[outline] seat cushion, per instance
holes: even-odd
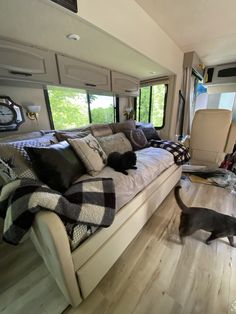
[[[98,177],[113,178],[115,186],[116,196],[116,209],[119,209],[125,204],[129,201],[140,191],[144,188],[167,168],[174,164],[174,160],[173,155],[169,152],[165,150],[157,148],[150,147],[148,148],[142,149],[135,152],[137,157],[136,170],[133,169],[127,170],[128,174],[127,176],[107,166],[97,175]],[[78,181],[90,178],[86,173],[76,181]]]

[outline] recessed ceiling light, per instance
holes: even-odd
[[[80,38],[80,36],[76,34],[68,34],[66,37],[68,38],[66,39],[78,41]]]
[[[147,73],[152,74],[156,74],[156,72],[154,71],[150,71]]]

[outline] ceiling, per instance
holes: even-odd
[[[73,57],[125,73],[143,79],[171,74],[168,70],[133,49],[132,49],[113,37],[90,24],[69,11],[62,8],[52,2],[41,0],[11,0],[9,1],[0,1],[0,36],[6,38],[13,39],[66,54]],[[72,33],[77,33],[80,37],[79,41],[68,40],[65,36]]]
[[[50,49],[83,60],[132,75],[141,79],[168,75],[172,73],[157,63],[108,34],[74,14],[47,0],[11,0],[9,1],[0,1],[0,37],[17,40],[44,48]],[[147,13],[175,42],[184,52],[194,50],[206,65],[221,64],[236,61],[236,0],[230,0],[225,1],[219,0],[135,0]],[[78,41],[69,41],[65,36],[72,33],[77,33],[82,38]]]
[[[236,60],[236,1],[234,0],[184,0],[135,0],[152,18],[176,43],[184,52],[195,51],[201,59],[206,65],[212,65],[228,63]]]

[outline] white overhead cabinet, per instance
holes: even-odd
[[[57,55],[57,59],[59,72],[60,82],[63,85],[72,86],[87,89],[106,91],[111,91],[110,70],[99,66],[93,65],[83,61],[58,54]]]
[[[4,40],[0,40],[0,78],[12,79],[28,81],[44,82],[49,83],[58,83],[58,78],[56,62],[54,53],[50,51],[12,42]]]
[[[111,72],[112,78],[112,91],[120,95],[134,96],[138,96],[139,94],[139,89],[140,83],[139,79],[135,78],[131,76],[114,71]]]

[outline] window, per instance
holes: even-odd
[[[56,129],[65,129],[74,128],[86,125],[90,123],[109,123],[115,121],[115,116],[114,101],[113,96],[104,96],[92,94],[88,94],[87,91],[78,89],[62,87],[48,86],[48,94],[54,127]]]
[[[91,118],[92,123],[110,123],[115,122],[115,116],[114,97],[112,96],[105,96],[99,95],[89,94]]]
[[[167,89],[168,85],[166,84],[157,84],[159,85],[148,86],[142,87],[140,90],[140,95],[138,99],[138,121],[143,122],[151,122],[155,127],[160,129],[164,127],[165,113],[165,109],[167,94]]]
[[[219,108],[220,109],[227,109],[232,111],[234,104],[235,102],[236,104],[236,93],[232,92],[228,92],[230,93],[223,93],[220,95]]]
[[[222,88],[219,84],[215,90],[211,91],[209,87],[208,88],[204,87],[201,83],[198,86],[197,91],[197,95],[195,107],[195,111],[201,109],[227,109],[233,111],[233,115],[234,114],[236,113],[236,92],[232,92],[224,91],[224,85]]]

